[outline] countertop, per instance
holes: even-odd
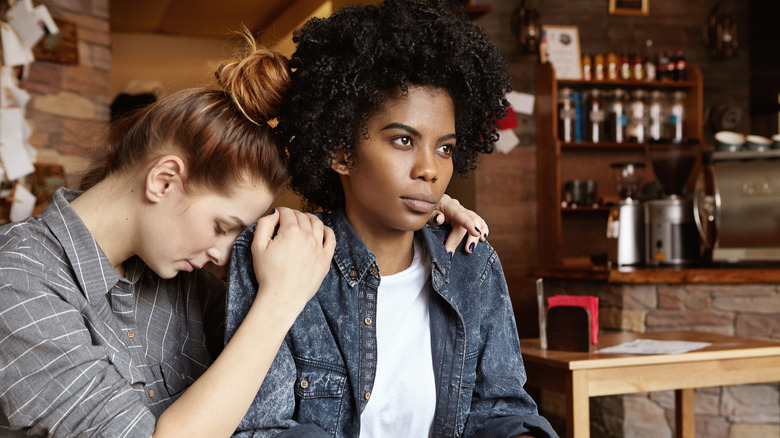
[[[692,266],[610,268],[606,266],[598,266],[583,263],[554,266],[543,266],[532,269],[533,276],[539,277],[614,283],[640,284],[675,283],[683,284],[690,283],[748,284],[769,283],[780,283],[780,263],[701,264]]]

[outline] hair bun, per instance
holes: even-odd
[[[245,116],[254,123],[259,124],[274,118],[282,103],[285,95],[290,85],[290,77],[287,58],[282,54],[258,45],[248,30],[245,35],[250,51],[247,55],[224,62],[215,73],[219,84]]]

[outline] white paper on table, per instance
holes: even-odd
[[[499,140],[495,144],[496,149],[505,154],[507,154],[514,148],[519,144],[519,139],[512,128],[498,131],[499,136]]]
[[[34,57],[31,49],[25,46],[19,38],[14,30],[6,23],[0,23],[0,37],[2,40],[4,64],[8,66],[15,66],[28,64],[34,62]]]
[[[32,48],[46,34],[39,23],[40,19],[34,10],[31,0],[24,0],[18,1],[8,10],[7,15],[8,22],[18,35],[20,40],[25,47]]]
[[[17,222],[30,217],[34,209],[36,201],[36,197],[21,183],[17,183],[14,193],[14,198],[11,205],[10,212],[10,220],[13,222]]]
[[[50,35],[59,33],[59,30],[47,7],[44,5],[40,5],[36,7],[35,6],[34,11],[38,17],[43,23]]]
[[[676,341],[664,341],[648,339],[637,339],[632,341],[618,345],[597,350],[598,353],[622,354],[679,354],[703,348],[712,344],[704,342]]]
[[[18,86],[18,81],[13,77],[13,73],[11,67],[3,66],[0,71],[0,84],[3,90],[8,90],[13,98],[15,105],[21,108],[25,108],[30,99],[30,96],[28,92]],[[6,93],[3,93],[4,100],[0,102],[3,107],[13,106],[7,101]]]
[[[0,154],[8,179],[12,181],[34,172],[34,168],[28,148],[23,138],[23,124],[26,123],[24,119],[22,110],[19,108],[4,108],[0,110]]]
[[[525,93],[521,93],[512,91],[505,96],[513,108],[515,112],[528,115],[533,115],[534,109],[535,96],[531,94]]]

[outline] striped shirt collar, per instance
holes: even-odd
[[[81,219],[69,203],[80,195],[81,191],[60,188],[54,193],[51,204],[42,212],[41,217],[61,245],[71,265],[75,275],[88,301],[93,302],[99,299],[104,299],[107,293],[121,281],[128,282],[120,276]],[[133,280],[129,283],[135,283],[140,276],[141,269],[127,269],[126,275]],[[133,268],[137,268],[140,263],[129,263]],[[99,259],[99,263],[95,263],[95,258]]]

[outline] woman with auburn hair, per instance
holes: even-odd
[[[281,208],[258,220],[287,183],[286,158],[273,139],[268,120],[274,116],[290,84],[286,58],[254,45],[246,56],[224,64],[216,73],[222,90],[190,89],[176,93],[111,124],[104,155],[83,180],[85,191],[59,189],[42,215],[0,227],[0,383],[0,436],[107,436],[128,437],[169,436],[208,437],[229,436],[245,413],[293,320],[317,289],[327,270],[335,244],[333,233],[312,215]],[[232,245],[239,233],[257,220],[257,232],[252,243],[258,299],[231,342],[222,348],[225,284],[202,267],[206,264],[226,265]]]

